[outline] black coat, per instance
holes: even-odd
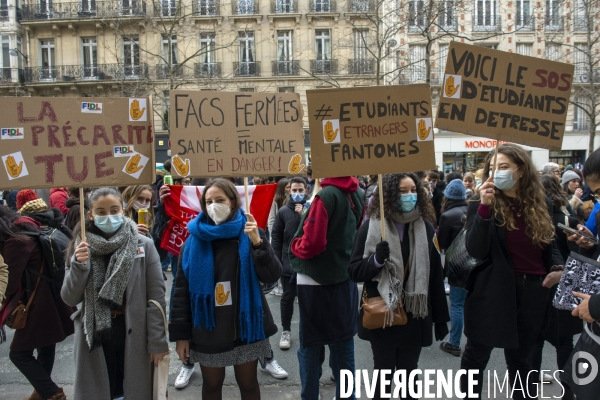
[[[472,271],[467,284],[468,293],[465,301],[464,312],[464,330],[465,336],[480,344],[500,348],[518,348],[517,311],[515,276],[506,242],[506,229],[497,225],[494,215],[489,219],[484,219],[478,214],[479,200],[469,202],[467,218],[466,248],[470,255],[476,258],[487,260],[484,264]],[[543,263],[548,273],[552,266],[564,264],[554,242],[542,249]],[[550,213],[552,206],[548,203]]]
[[[273,225],[273,231],[271,234],[271,244],[276,255],[283,267],[283,276],[289,276],[293,275],[289,259],[289,248],[292,240],[298,229],[301,219],[301,215],[296,212],[295,209],[296,204],[305,204],[306,200],[299,203],[294,202],[290,197],[286,205],[280,208],[275,218]]]
[[[458,200],[460,201],[454,201],[448,205],[448,207],[441,215],[439,220],[438,241],[441,250],[445,250],[448,249],[454,240],[466,224],[466,214],[468,206],[466,201]]]
[[[410,346],[430,346],[433,342],[432,327],[434,322],[446,324],[450,319],[443,281],[443,274],[440,256],[433,242],[434,230],[430,222],[426,222],[429,251],[430,267],[428,297],[428,316],[423,319],[414,319],[411,313],[407,313],[408,321],[406,325],[369,330],[362,326],[362,311],[358,317],[358,334],[361,339],[371,341],[375,340],[388,342],[395,345],[400,344]],[[368,232],[370,220],[363,224],[356,234],[349,269],[350,278],[356,282],[364,282],[367,298],[380,296],[377,288],[378,282],[372,280],[381,270],[374,265],[373,256],[363,259],[364,249]],[[405,239],[402,243],[402,255],[404,260],[408,260],[410,249],[408,238],[408,232],[409,224],[405,224]]]
[[[189,287],[189,283],[183,271],[182,262],[183,257],[179,257],[174,294],[171,306],[171,321],[169,325],[169,341],[190,340],[190,348],[196,351],[209,354],[225,352],[231,350],[235,347],[246,344],[240,340],[240,331],[238,319],[239,309],[239,290],[244,290],[239,285],[239,258],[238,249],[239,243],[237,239],[224,239],[212,241],[214,261],[214,282],[230,282],[231,286],[230,294],[233,305],[214,308],[215,326],[214,330],[198,329],[193,325]],[[281,275],[281,265],[275,256],[272,248],[261,229],[262,246],[257,250],[251,250],[256,272],[259,280],[264,283],[275,283]],[[265,297],[261,290],[263,314],[263,329],[267,338],[275,334],[277,329]],[[182,255],[184,250],[185,243],[181,250]]]

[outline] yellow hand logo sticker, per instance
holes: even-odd
[[[224,305],[227,301],[229,297],[230,291],[227,291],[227,293],[225,293],[223,284],[219,283],[216,288],[215,298],[218,305]]]
[[[126,166],[126,172],[129,174],[134,174],[143,168],[145,166],[140,166],[139,164],[141,160],[141,156],[138,154],[136,154],[128,160],[128,162]]]
[[[426,140],[429,135],[431,131],[431,127],[427,128],[426,125],[425,120],[421,119],[418,124],[418,135],[421,141],[422,140]]]
[[[445,92],[446,97],[450,97],[454,96],[457,92],[460,86],[461,85],[454,86],[455,82],[454,80],[454,76],[450,76],[446,79]]]
[[[140,110],[140,108],[139,101],[136,99],[131,102],[130,109],[130,116],[133,120],[137,121],[138,120],[143,116],[146,109],[145,107]]]
[[[333,129],[333,125],[331,121],[327,121],[324,128],[324,136],[327,143],[331,143],[336,139],[338,135],[339,129],[335,129],[335,132]]]
[[[7,170],[11,177],[16,178],[18,178],[21,174],[23,165],[23,161],[21,161],[18,166],[13,156],[12,155],[7,157],[5,163]]]
[[[190,174],[190,163],[189,159],[186,159],[185,162],[177,155],[173,158],[173,163],[172,163],[175,168],[176,172],[181,176],[184,177]]]
[[[292,158],[289,164],[288,171],[292,174],[297,174],[301,172],[305,167],[305,165],[299,163],[303,160],[300,154],[295,154]]]

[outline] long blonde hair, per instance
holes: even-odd
[[[125,215],[132,219],[137,225],[137,216],[134,214],[137,214],[133,207],[134,202],[138,199],[142,191],[147,190],[151,193],[151,199],[150,204],[148,210],[150,214],[149,225],[149,230],[151,231],[154,224],[155,218],[154,210],[153,206],[154,202],[154,191],[151,185],[136,185],[126,187],[122,194],[123,201],[128,205],[124,209]]]
[[[548,211],[545,193],[538,173],[528,154],[520,147],[511,143],[500,145],[497,152],[506,156],[517,165],[521,174],[519,187],[517,191],[517,197],[520,201],[522,213],[525,217],[526,233],[533,243],[542,247],[553,240],[555,233],[554,225]],[[516,222],[507,196],[500,190],[496,190],[492,205],[498,226],[503,226],[510,231],[517,229]],[[489,176],[491,157],[484,167],[484,177]]]

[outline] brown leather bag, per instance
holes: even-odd
[[[361,308],[363,313],[362,320],[363,327],[370,330],[384,328],[385,314],[387,311],[387,306],[381,296],[368,298],[366,292],[366,283],[363,284],[362,303]],[[398,305],[393,313],[393,322],[385,325],[385,327],[403,325],[407,324],[407,316],[405,311],[401,305]]]
[[[27,312],[32,302],[40,282],[42,276],[38,276],[36,286],[27,303],[27,305],[25,305],[20,301],[7,319],[6,324],[9,328],[17,330],[25,328],[27,317]],[[40,271],[40,275],[43,273],[45,264],[42,261],[42,267]]]

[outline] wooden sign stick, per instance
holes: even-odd
[[[81,241],[84,242],[86,241],[85,226],[85,209],[84,202],[85,204],[84,192],[84,188],[80,186],[79,190],[80,208],[80,215],[81,237]]]
[[[381,227],[381,231],[382,241],[386,241],[385,219],[384,210],[384,198],[383,193],[382,174],[378,174],[378,183],[379,199],[380,213]]]
[[[245,176],[243,179],[244,183],[245,201],[245,208],[246,214],[249,214],[250,203],[249,199],[248,184],[248,177]]]

